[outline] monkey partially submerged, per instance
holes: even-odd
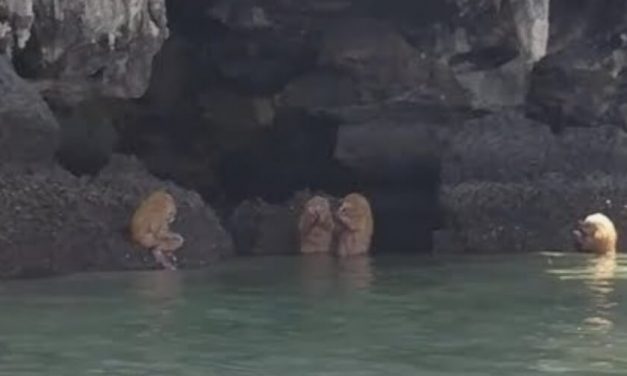
[[[595,213],[587,216],[583,221],[578,221],[577,227],[573,232],[577,249],[584,252],[590,252],[601,255],[613,254],[616,252],[617,234],[614,224],[608,217],[601,213]]]
[[[150,250],[158,263],[162,265],[165,269],[175,270],[176,266],[174,265],[175,259],[173,252],[178,249],[183,245],[184,241],[183,237],[179,234],[172,232],[169,226],[175,219],[177,211],[176,205],[172,196],[164,190],[159,190],[154,192],[142,201],[136,210],[131,220],[130,229],[132,240],[141,246]]]
[[[300,241],[300,252],[304,254],[319,253],[330,253],[333,239],[333,233],[335,226],[331,206],[328,199],[320,196],[315,196],[307,201],[300,216],[298,226]]]
[[[337,256],[342,257],[369,253],[374,227],[374,221],[370,205],[368,201],[363,195],[356,193],[352,193],[343,198],[336,214],[338,225],[338,237]]]

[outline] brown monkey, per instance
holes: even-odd
[[[171,223],[175,220],[177,210],[175,202],[172,196],[164,190],[157,190],[144,199],[136,210],[132,218],[130,226],[132,240],[141,246],[150,250],[157,261],[166,269],[175,270],[176,268],[171,259],[174,258],[173,252],[178,249],[183,245],[184,241],[183,237],[179,234],[172,232],[169,227]]]
[[[319,253],[327,253],[331,251],[331,246],[333,238],[333,233],[335,226],[330,204],[328,199],[320,196],[315,196],[310,199],[305,204],[299,220],[298,227],[300,239],[300,252],[304,254]]]
[[[608,217],[601,213],[595,213],[588,216],[582,221],[578,221],[578,226],[573,232],[578,250],[586,252],[590,252],[603,255],[616,253],[617,233],[614,224]]]
[[[336,214],[339,229],[338,236],[337,254],[341,257],[368,253],[370,248],[371,240],[373,233],[374,222],[370,205],[368,201],[363,195],[356,193],[351,193],[342,199]]]

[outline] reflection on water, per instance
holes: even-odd
[[[580,325],[577,327],[578,341],[586,344],[587,348],[581,348],[581,346],[566,346],[567,351],[571,352],[573,357],[591,358],[590,363],[597,373],[608,372],[616,368],[615,364],[607,360],[608,356],[613,352],[609,350],[615,347],[616,321],[623,314],[618,305],[619,297],[615,290],[619,280],[627,279],[627,268],[620,265],[620,261],[626,262],[624,257],[615,255],[605,255],[601,256],[585,254],[571,257],[581,257],[581,262],[573,265],[569,268],[560,268],[550,269],[549,273],[557,276],[563,282],[580,281],[587,292],[585,296],[585,304],[582,308],[582,317]],[[577,288],[576,284],[571,288]]]
[[[360,289],[367,289],[373,283],[374,277],[372,266],[372,259],[368,256],[355,256],[353,257],[345,258],[338,260],[340,271],[340,276],[341,278],[340,283],[346,286],[349,290]]]
[[[351,291],[363,289],[368,289],[371,285],[374,278],[372,266],[372,258],[369,256],[356,256],[339,259],[330,255],[315,255],[311,254],[298,258],[298,263],[303,284],[304,291],[309,294],[316,295],[326,293],[329,288]]]
[[[344,376],[485,375],[514,376],[567,374],[572,375],[624,375],[627,364],[627,304],[621,304],[627,297],[627,260],[623,257],[604,259],[584,254],[548,254],[441,258],[395,257],[357,257],[340,260],[326,256],[249,258],[229,261],[206,270],[187,272],[158,272],[91,274],[36,281],[16,281],[0,284],[0,376],[132,375],[309,376]]]
[[[613,300],[611,295],[614,289],[614,280],[616,272],[616,255],[594,256],[587,262],[591,271],[591,278],[585,280],[584,284],[588,287],[591,292],[591,307],[589,315],[584,321],[590,330],[595,330],[604,334],[608,332],[613,326],[611,309],[617,304]]]
[[[600,256],[594,255],[584,255],[584,262],[576,267],[568,269],[552,269],[548,270],[549,273],[557,275],[561,280],[582,280],[584,285],[590,291],[590,304],[588,310],[588,316],[582,321],[588,331],[606,334],[613,326],[612,317],[615,313],[611,311],[618,303],[613,300],[612,293],[614,290],[614,282],[617,277],[617,256],[612,254]],[[623,269],[623,276],[627,276],[627,269]]]
[[[173,271],[165,270],[160,270],[156,271],[140,272],[131,274],[130,278],[132,289],[140,299],[145,299],[156,302],[163,303],[171,302],[180,297],[182,286],[182,274]]]

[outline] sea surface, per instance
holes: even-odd
[[[627,375],[627,258],[599,259],[583,254],[538,253],[525,255],[432,257],[394,256],[371,258],[361,257],[343,262],[327,257],[260,257],[231,260],[204,270],[185,272],[134,272],[83,274],[48,279],[0,282],[0,376],[166,375],[171,376],[220,376],[243,375],[278,376],[332,376],[567,375]]]

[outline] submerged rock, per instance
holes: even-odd
[[[0,276],[5,278],[49,275],[76,271],[145,269],[157,267],[155,261],[149,252],[131,244],[127,229],[130,219],[140,200],[155,189],[166,188],[174,197],[178,206],[177,219],[171,227],[185,238],[185,244],[176,254],[180,267],[185,268],[207,265],[232,252],[232,241],[221,225],[215,213],[206,205],[198,194],[182,189],[171,183],[161,181],[150,175],[139,162],[131,158],[115,156],[106,168],[94,178],[77,178],[60,168],[41,167],[19,172],[0,170]]]

